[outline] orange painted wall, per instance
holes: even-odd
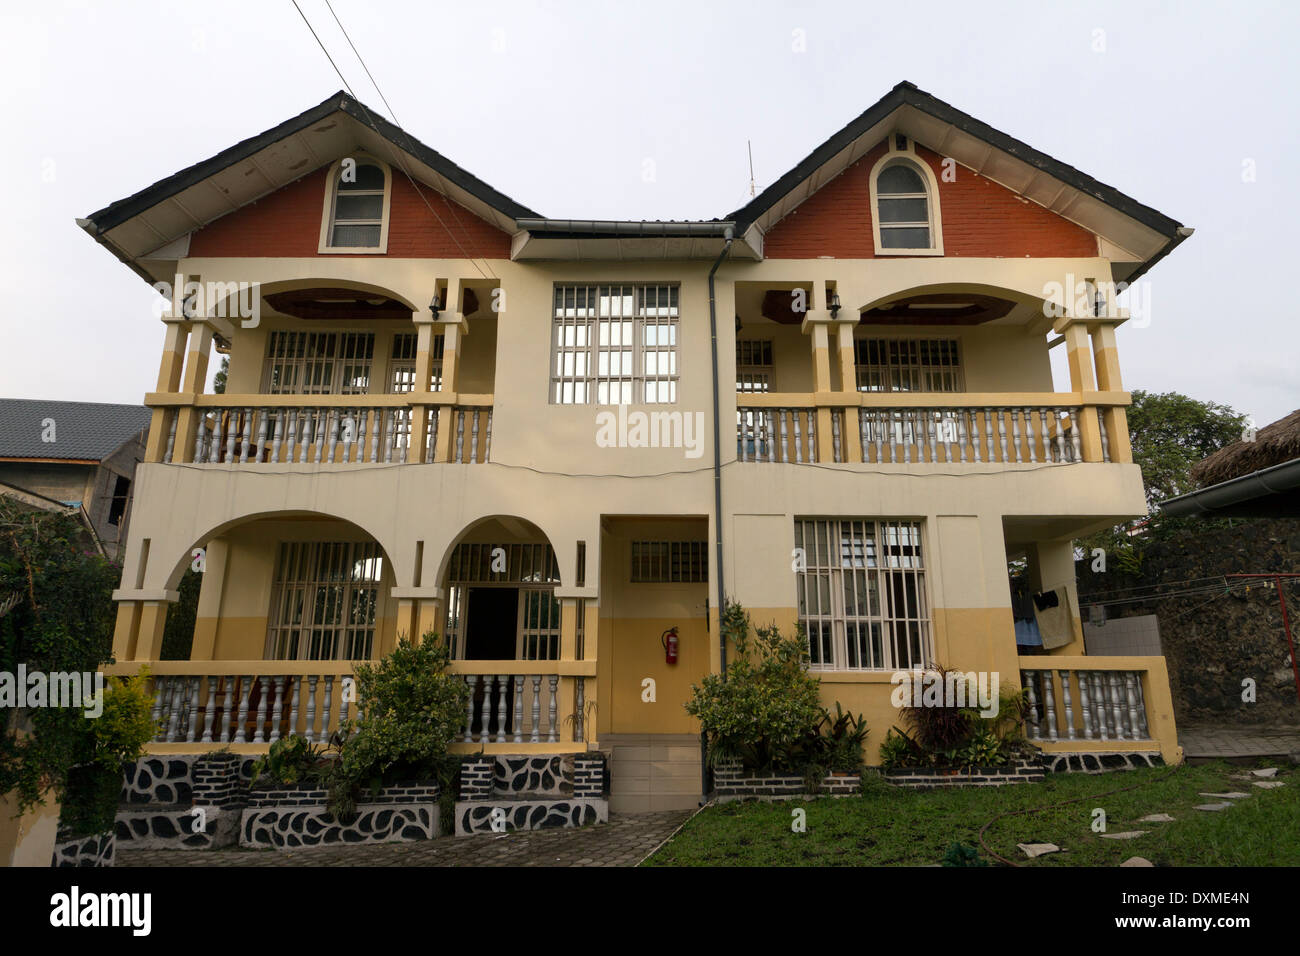
[[[317,256],[328,168],[322,168],[279,190],[204,227],[192,236],[189,254],[193,257],[306,257]],[[399,168],[392,171],[392,191],[387,255],[402,258],[509,258],[511,237],[459,205],[450,202],[430,188],[422,185],[420,190],[438,215],[431,211]]]
[[[988,257],[1090,257],[1099,254],[1095,235],[1034,203],[1021,199],[1012,191],[957,164],[954,182],[943,182],[942,156],[917,144],[917,156],[929,164],[939,182],[940,211],[945,256]],[[776,224],[766,235],[764,250],[766,258],[806,259],[827,256],[838,258],[875,258],[869,178],[873,166],[887,150],[883,142]]]

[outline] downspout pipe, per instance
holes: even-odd
[[[721,251],[708,273],[708,290],[712,361],[713,468],[716,575],[716,604],[719,617],[719,633],[721,672],[725,679],[727,667],[727,655],[726,640],[721,625],[725,602],[722,525],[723,511],[721,460],[720,397],[718,334],[716,310],[715,273],[726,257],[734,240],[734,229],[728,224],[723,234],[725,241]]]

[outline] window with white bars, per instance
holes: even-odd
[[[918,522],[859,519],[800,519],[795,521],[795,545],[803,556],[803,569],[797,573],[798,616],[809,643],[810,667],[824,670],[905,670],[925,667],[932,659],[930,624],[922,548],[922,525]]]
[[[468,623],[468,588],[497,585],[518,589],[517,638],[517,658],[521,660],[558,660],[560,625],[559,601],[554,598],[554,587],[560,583],[557,558],[548,543],[480,543],[462,542],[453,552],[448,568],[445,631],[453,658],[464,658]]]
[[[415,390],[418,333],[399,333],[394,335],[390,363],[388,391],[390,394],[407,393]],[[441,333],[435,331],[431,340],[431,371],[429,391],[441,391],[443,361],[445,340]]]
[[[877,216],[881,247],[887,249],[932,249],[930,203],[925,180],[916,164],[907,158],[890,162],[879,172],[876,181]]]
[[[329,247],[338,249],[365,248],[377,248],[381,246],[384,202],[387,177],[383,168],[373,163],[362,163],[351,167],[341,164],[336,175],[329,233]]]
[[[964,380],[958,339],[901,339],[865,338],[854,341],[858,391],[907,392],[955,392],[964,390]]]
[[[631,583],[693,583],[708,582],[707,541],[633,541],[631,549]]]
[[[678,285],[613,284],[609,285],[562,285],[555,288],[550,402],[554,404],[675,404],[678,375]]]
[[[378,543],[350,542],[282,542],[268,620],[266,660],[369,660],[372,654],[381,593],[384,560]]]
[[[374,334],[361,332],[273,331],[270,335],[264,367],[262,391],[268,394],[366,394],[369,389],[374,350]]]
[[[741,393],[768,392],[772,390],[773,372],[773,343],[769,340],[736,340],[736,390]]]
[[[553,588],[520,588],[519,599],[517,646],[517,660],[559,660],[559,651],[561,624],[560,601],[555,597]]]

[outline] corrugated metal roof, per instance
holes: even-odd
[[[99,403],[0,398],[0,458],[34,458],[99,461],[109,456],[134,435],[148,428],[152,410],[143,406]],[[46,420],[53,420],[53,441],[44,441],[47,431]]]

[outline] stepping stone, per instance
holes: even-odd
[[[1231,792],[1219,793],[1200,792],[1200,796],[1218,799],[1227,799],[1231,800],[1247,798],[1250,794],[1242,792],[1235,791]]]
[[[1269,778],[1275,777],[1278,771],[1278,768],[1267,768],[1265,769],[1258,769],[1251,771],[1254,777]]]
[[[1174,817],[1165,813],[1155,813],[1139,818],[1138,822],[1171,822],[1176,821]]]
[[[1105,839],[1122,840],[1134,839],[1143,835],[1150,831],[1139,830],[1137,831],[1127,831],[1115,833],[1104,833],[1100,836]]]
[[[1253,785],[1259,788],[1270,789],[1286,786],[1282,781],[1267,781],[1255,781]]]
[[[1043,843],[1025,844],[1023,843],[1016,846],[1025,853],[1027,857],[1032,858],[1051,853],[1060,852],[1061,848],[1055,844],[1047,843]]]
[[[1194,809],[1205,811],[1220,811],[1234,805],[1230,802],[1223,802],[1221,803],[1207,804],[1194,806]]]
[[[1152,867],[1155,865],[1148,860],[1139,856],[1134,856],[1125,861],[1120,864],[1121,867]]]

